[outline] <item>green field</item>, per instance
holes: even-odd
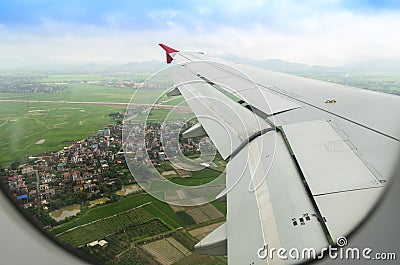
[[[10,103],[0,102],[0,137],[2,140],[0,143],[0,165],[17,161],[23,161],[26,155],[32,155],[47,151],[59,151],[65,146],[70,145],[72,140],[81,140],[103,128],[107,124],[112,122],[108,114],[114,112],[123,112],[124,109],[120,107],[64,104],[40,104],[18,103]],[[35,144],[42,139],[46,141],[41,144]]]
[[[66,89],[58,92],[50,93],[39,92],[35,93],[0,93],[0,99],[31,100],[62,101],[77,102],[105,102],[128,103],[135,91],[134,89],[100,86],[89,84],[69,84]],[[151,100],[162,92],[158,90],[149,90],[146,94],[142,93],[137,93],[137,100],[141,103],[153,103]]]
[[[223,172],[221,172],[217,170],[206,168],[203,169],[199,171],[194,171],[190,173],[191,177],[185,178],[183,178],[175,174],[167,176],[166,177],[168,180],[176,184],[186,186],[198,186],[206,184],[216,179]],[[160,181],[153,181],[151,185],[151,189],[155,191],[158,190],[163,190],[163,188],[165,184],[164,180]],[[161,170],[163,171],[172,170],[172,166],[170,169],[168,168],[165,170]]]
[[[215,207],[222,213],[225,215],[226,215],[227,211],[227,204],[226,202],[214,201],[210,203]]]
[[[140,224],[145,224],[154,220],[160,220],[165,231],[172,231],[189,226],[191,224],[186,224],[171,208],[168,204],[155,199],[147,194],[138,194],[126,198],[114,203],[110,203],[102,206],[99,206],[89,210],[75,220],[66,223],[51,230],[59,239],[75,246],[80,246],[130,228],[140,229]],[[137,235],[133,240],[137,240],[154,235],[149,229],[149,233],[143,233],[141,236]],[[216,202],[215,205],[221,212],[225,211],[223,204],[225,203]],[[189,247],[193,247],[192,241]]]
[[[147,194],[138,194],[123,199],[117,202],[98,206],[88,210],[78,218],[52,229],[52,234],[59,234],[68,230],[74,227],[90,223],[91,222],[117,214],[121,213],[144,204],[151,202],[152,207],[148,206],[148,205],[143,208],[155,215],[154,216],[159,218],[169,225],[174,228],[180,227],[184,225],[183,221],[178,218],[172,210],[168,204],[159,201],[153,197]]]
[[[214,170],[206,168],[199,171],[195,171],[191,172],[191,177],[189,178],[184,178],[178,177],[170,179],[170,181],[180,185],[189,186],[196,186],[203,185],[212,181],[218,177],[221,173],[221,172]]]
[[[171,227],[176,229],[184,226],[185,224],[175,213],[168,204],[165,203],[153,198],[155,200],[150,204],[143,207],[154,216],[158,217]]]
[[[105,237],[106,236],[114,233],[120,231],[122,231],[132,226],[137,226],[143,224],[152,220],[153,219],[152,215],[142,208],[139,208],[131,210],[109,217],[110,218],[101,219],[93,223],[83,226],[77,228],[64,233],[58,236],[59,239],[76,247],[80,246]]]

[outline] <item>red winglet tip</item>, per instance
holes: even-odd
[[[171,55],[170,54],[170,53],[179,52],[179,51],[168,46],[163,44],[158,44],[165,50],[166,54],[167,63],[169,64],[171,63],[173,59]]]
[[[170,53],[179,52],[179,51],[164,44],[159,44],[168,54]]]

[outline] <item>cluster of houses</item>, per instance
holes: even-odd
[[[45,205],[50,202],[58,190],[70,190],[75,193],[84,191],[89,199],[94,194],[98,194],[100,191],[99,184],[104,183],[111,186],[114,185],[115,178],[105,177],[107,171],[114,165],[124,169],[124,161],[120,151],[122,146],[122,125],[115,124],[111,124],[102,130],[84,140],[78,141],[74,141],[72,145],[64,148],[57,152],[46,153],[28,158],[28,162],[12,168],[5,169],[2,177],[5,181],[6,185],[13,196],[19,201],[27,207],[38,202]]]
[[[188,154],[200,151],[200,145],[198,140],[189,138],[189,139],[182,141],[179,136],[182,131],[182,127],[186,126],[185,122],[176,121],[172,122],[167,122],[147,124],[146,128],[141,124],[134,124],[130,125],[130,134],[124,144],[125,151],[130,153],[136,162],[150,162],[157,165],[157,161],[167,161],[170,157],[178,155],[178,153]],[[204,142],[202,148],[213,148],[212,141]]]
[[[35,93],[39,92],[50,93],[59,92],[65,89],[67,84],[63,83],[47,83],[37,82],[37,80],[46,77],[44,76],[34,76],[26,74],[18,74],[13,73],[15,74],[0,75],[0,91],[4,92],[13,93]]]
[[[121,80],[112,79],[110,80],[104,80],[84,81],[76,81],[79,83],[85,83],[98,86],[114,87],[125,88],[135,88],[139,87],[142,83],[136,82],[135,81]]]

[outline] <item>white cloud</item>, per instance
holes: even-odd
[[[279,26],[260,23],[256,23],[246,28],[239,28],[232,26],[220,25],[210,29],[204,21],[192,22],[199,25],[191,31],[175,22],[174,19],[178,13],[170,10],[149,14],[161,18],[169,23],[165,30],[122,30],[114,28],[102,28],[90,26],[80,27],[44,19],[42,29],[37,31],[13,32],[0,25],[0,60],[10,65],[15,64],[39,64],[58,61],[77,62],[121,63],[131,61],[156,60],[164,60],[164,55],[157,45],[161,41],[180,49],[202,51],[216,55],[229,53],[239,56],[260,59],[278,58],[291,61],[327,65],[340,65],[355,62],[365,61],[383,57],[387,58],[400,57],[400,50],[397,46],[400,42],[400,33],[396,29],[400,28],[400,13],[388,11],[374,14],[357,14],[346,11],[309,15],[288,19],[287,23]]]
[[[164,20],[170,21],[175,18],[178,14],[178,11],[170,9],[165,9],[161,10],[154,10],[148,13],[148,16],[154,20],[158,22],[159,22],[166,21]]]
[[[211,51],[218,53],[231,53],[256,59],[279,58],[287,60],[316,64],[339,65],[359,61],[364,61],[383,57],[387,58],[400,57],[398,46],[400,42],[400,33],[393,29],[400,28],[399,12],[387,12],[371,15],[354,14],[349,12],[342,12],[329,15],[321,15],[317,14],[298,20],[295,26],[287,26],[283,29],[258,24],[248,29],[237,29],[229,27],[221,27],[211,33],[196,38],[198,46],[211,46],[216,48]]]

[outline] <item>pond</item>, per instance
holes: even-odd
[[[80,206],[79,204],[75,204],[73,205],[67,206],[51,212],[49,214],[53,219],[57,221],[61,221],[67,218],[75,215],[79,213],[80,211]]]

